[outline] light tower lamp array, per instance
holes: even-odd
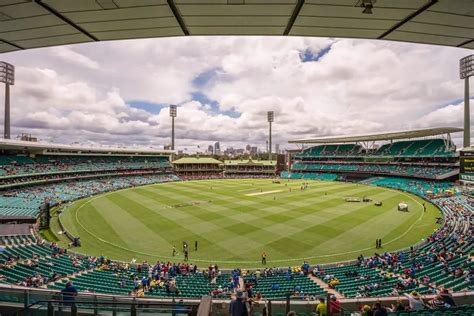
[[[169,114],[172,120],[172,126],[171,135],[172,141],[171,146],[171,150],[174,150],[175,148],[175,133],[174,120],[176,116],[177,118],[177,105],[170,105],[170,112]]]
[[[465,80],[465,86],[464,93],[465,91],[464,100],[464,130],[463,147],[466,148],[470,146],[470,114],[469,77],[474,76],[474,54],[465,57],[460,60],[460,78]]]
[[[15,70],[14,66],[8,63],[4,62],[0,62],[0,82],[5,84],[5,105],[4,128],[4,139],[10,139],[10,85],[14,85],[15,77]]]
[[[272,123],[274,120],[274,112],[272,111],[268,111],[267,114],[267,120],[269,124],[269,144],[268,149],[269,159],[271,162],[272,158]]]

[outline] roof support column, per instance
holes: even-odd
[[[464,132],[463,147],[466,148],[470,146],[470,109],[469,88],[469,76],[468,76],[464,79],[465,81],[465,86],[464,107]]]
[[[451,149],[452,140],[451,135],[450,133],[447,134],[446,145],[446,150],[447,152],[450,148]]]

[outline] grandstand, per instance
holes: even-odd
[[[333,266],[316,266],[311,269],[316,277],[329,285],[326,290],[308,276],[302,275],[303,271],[309,270],[309,266],[293,269],[288,272],[284,269],[257,271],[241,276],[242,280],[251,287],[259,297],[277,300],[286,298],[289,292],[296,297],[314,297],[325,296],[327,291],[334,291],[347,298],[361,298],[399,295],[413,291],[428,295],[441,286],[456,291],[463,291],[473,286],[470,276],[474,264],[469,257],[474,252],[470,220],[474,211],[471,198],[464,195],[448,196],[439,191],[437,195],[426,196],[439,206],[445,218],[443,227],[434,233],[424,242],[415,248],[396,253],[385,253],[366,258],[359,256],[356,263]],[[103,257],[91,257],[65,253],[63,248],[38,241],[34,234],[19,232],[1,237],[0,242],[4,248],[0,256],[5,265],[0,270],[4,282],[30,287],[47,287],[53,290],[63,289],[67,279],[72,280],[80,291],[118,295],[129,295],[136,290],[136,285],[148,276],[150,269],[169,269],[173,271],[168,280],[153,284],[147,292],[146,296],[166,298],[178,297],[197,298],[210,293],[217,298],[228,298],[232,292],[232,275],[227,273],[219,273],[215,281],[211,281],[207,269],[198,272],[192,264],[171,265],[162,263],[158,266],[132,265],[112,261]],[[405,181],[399,189],[415,192],[419,182]],[[434,192],[433,182],[426,182],[423,187]],[[377,185],[391,186],[388,181],[383,182],[378,179]]]
[[[243,159],[238,160],[224,160],[223,164],[224,168],[224,177],[272,177],[276,176],[279,172],[276,160],[268,161],[270,160],[261,160]]]
[[[456,177],[459,173],[458,161],[459,156],[454,145],[451,140],[451,134],[462,130],[457,128],[437,128],[410,131],[343,137],[327,137],[311,139],[290,141],[290,143],[309,144],[320,144],[302,150],[291,157],[291,174],[318,174],[327,173],[338,174],[348,177],[355,175],[360,176],[392,176],[442,180]],[[299,177],[301,176],[286,174],[287,177]],[[376,142],[383,142],[379,147]]]
[[[21,141],[3,140],[0,144],[0,150],[2,154],[0,158],[0,221],[6,222],[26,220],[33,223],[40,213],[47,212],[48,208],[94,194],[142,184],[158,182],[167,179],[173,179],[172,170],[169,156],[170,152],[141,149],[97,148],[47,144]]]
[[[222,162],[216,159],[209,157],[201,157],[184,157],[173,161],[172,163],[176,174],[184,179],[203,179],[217,177],[221,177],[222,173]]]
[[[359,256],[355,262],[333,265],[311,265],[307,263],[290,269],[276,268],[252,270],[217,270],[213,267],[202,269],[191,263],[126,263],[103,257],[83,255],[46,241],[36,233],[39,226],[44,226],[49,209],[77,199],[115,190],[147,184],[179,180],[171,167],[168,152],[126,153],[110,150],[105,154],[90,151],[86,153],[76,152],[69,148],[67,153],[60,153],[54,147],[36,152],[21,149],[5,148],[0,159],[4,173],[2,177],[1,218],[9,224],[0,224],[0,282],[22,288],[47,289],[53,291],[62,290],[71,279],[80,292],[86,294],[122,296],[140,296],[140,290],[146,297],[166,299],[178,298],[197,299],[210,294],[215,299],[229,300],[236,289],[235,279],[244,284],[260,299],[275,300],[310,300],[336,293],[342,301],[353,298],[365,299],[397,296],[415,291],[428,296],[443,287],[455,292],[472,290],[473,251],[472,226],[470,220],[474,211],[472,197],[460,194],[452,182],[438,181],[439,174],[448,174],[456,167],[456,154],[433,150],[429,160],[424,155],[422,164],[411,156],[414,162],[399,157],[398,153],[427,153],[426,149],[414,150],[419,141],[411,141],[402,146],[394,142],[389,146],[384,145],[368,154],[366,148],[357,144],[343,145],[332,144],[313,147],[295,155],[291,170],[282,172],[281,178],[328,181],[349,180],[371,185],[392,188],[418,195],[436,204],[443,214],[443,226],[415,247],[397,252],[388,252],[367,257]],[[229,177],[252,176],[274,175],[276,162],[243,160],[222,162],[208,158],[196,157],[176,160],[173,164],[175,172],[183,178]],[[379,158],[387,159],[391,162],[373,162]],[[434,141],[424,141],[425,146]]]
[[[420,293],[432,293],[439,287],[451,288],[455,292],[472,286],[472,281],[468,276],[474,267],[474,263],[469,259],[474,250],[474,240],[470,232],[469,218],[473,215],[474,207],[467,196],[458,196],[453,198],[436,198],[432,200],[439,205],[446,219],[444,226],[438,231],[433,233],[424,244],[418,248],[393,254],[378,254],[369,258],[359,257],[357,263],[328,268],[317,268],[314,273],[347,297],[358,297],[398,295],[415,290]]]
[[[238,293],[235,288],[244,289],[253,300],[252,316],[284,316],[292,309],[298,316],[313,316],[317,299],[333,295],[339,306],[327,303],[327,315],[373,315],[371,304],[396,305],[388,312],[390,316],[474,315],[473,216],[473,190],[455,184],[459,172],[458,153],[449,135],[460,130],[453,128],[437,128],[404,132],[298,140],[293,143],[314,144],[291,157],[289,169],[281,173],[282,186],[296,183],[302,193],[309,186],[311,207],[307,209],[294,202],[300,208],[292,212],[303,218],[309,214],[317,225],[311,236],[322,236],[327,228],[334,240],[324,246],[336,251],[340,245],[335,235],[349,232],[355,240],[361,236],[351,220],[357,219],[372,225],[372,217],[366,214],[341,214],[336,203],[347,192],[337,192],[328,199],[326,209],[318,210],[335,180],[351,182],[352,193],[389,187],[406,196],[416,194],[440,210],[440,228],[419,242],[398,251],[370,250],[378,253],[369,256],[355,255],[352,262],[339,262],[331,255],[332,264],[320,265],[304,262],[299,266],[279,268],[261,265],[246,271],[230,260],[235,270],[226,270],[213,265],[202,268],[191,263],[157,262],[122,262],[113,258],[78,253],[80,249],[57,244],[55,239],[38,233],[49,224],[50,209],[78,199],[141,185],[192,179],[218,178],[213,195],[225,186],[232,188],[235,184],[221,177],[246,177],[242,181],[254,185],[252,177],[279,174],[271,162],[222,162],[208,158],[188,157],[170,163],[171,152],[158,150],[57,145],[0,140],[0,314],[35,315],[132,315],[147,314],[170,315],[229,315],[229,301]],[[157,37],[224,35],[320,36],[413,42],[473,49],[473,3],[468,0],[387,1],[365,0],[252,0],[202,1],[198,0],[110,1],[15,0],[0,4],[0,52],[12,52],[41,47],[112,40]],[[255,231],[271,223],[271,218],[289,218],[279,203],[292,189],[269,190],[250,188],[235,204],[233,217],[239,224],[229,226],[215,217],[230,196],[223,195],[213,201],[182,201],[199,186],[194,182],[179,182],[179,196],[169,197],[169,191],[158,192],[173,202],[152,216],[166,222],[161,212],[183,219],[183,208],[192,208],[190,219],[204,218],[207,222],[201,228],[205,233],[211,226],[241,234],[234,241],[235,251],[246,252],[256,238]],[[301,248],[315,241],[306,236],[295,241],[288,236],[276,238],[270,228],[266,233],[270,246],[291,241],[290,249],[297,259]],[[120,210],[149,221],[152,215],[142,212],[138,209],[111,208],[103,223],[113,222]],[[276,229],[296,235],[302,230],[297,218],[288,225],[279,225]],[[143,188],[140,203],[157,204],[152,188]],[[60,294],[71,279],[80,293],[76,298]],[[471,169],[462,164],[460,178],[464,185],[472,185]],[[421,293],[425,302],[422,310],[408,307],[415,296],[413,292]],[[128,235],[120,231],[112,232],[133,247],[134,222]],[[245,209],[249,203],[258,204],[260,214],[252,214]],[[465,117],[465,133],[469,144],[469,118]],[[154,246],[163,240],[139,240]],[[220,239],[208,238],[203,243],[220,243]],[[163,235],[174,234],[173,229],[163,229]],[[69,205],[77,208],[85,200]],[[404,223],[411,226],[413,218]],[[466,92],[470,84],[466,77]]]

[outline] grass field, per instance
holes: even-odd
[[[226,267],[259,267],[261,250],[267,251],[268,266],[298,264],[305,259],[312,263],[333,262],[354,259],[360,254],[370,255],[374,253],[375,238],[383,238],[384,251],[395,250],[412,245],[428,235],[436,228],[435,219],[441,213],[427,202],[427,211],[423,213],[422,199],[399,191],[350,183],[311,181],[307,190],[300,190],[303,181],[281,180],[280,185],[268,180],[237,179],[181,182],[153,185],[118,191],[78,201],[64,210],[61,219],[67,230],[81,237],[82,247],[74,250],[82,253],[107,256],[113,259],[128,261],[132,259],[153,261],[158,260],[182,261],[182,241],[190,243],[190,261],[199,264],[217,263]],[[345,202],[344,197],[365,197],[384,202],[382,207],[377,207],[370,203]],[[406,202],[411,210],[407,213],[397,212],[397,204],[402,201]],[[179,255],[172,258],[172,245],[177,247]],[[198,240],[198,251],[194,252],[194,243]]]

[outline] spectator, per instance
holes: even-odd
[[[373,312],[370,306],[368,305],[364,305],[362,308],[361,315],[364,316],[372,316],[373,314]]]
[[[423,310],[424,308],[424,303],[417,291],[414,291],[409,294],[405,293],[404,294],[408,299],[409,303],[409,307],[411,311],[416,311]]]
[[[235,300],[232,300],[229,306],[229,312],[230,316],[248,316],[248,313],[246,305],[244,299],[244,293],[241,291],[237,291]]]
[[[405,307],[401,300],[399,299],[395,305],[393,303],[392,306],[392,312],[394,312],[405,311]]]
[[[61,292],[63,300],[66,303],[71,303],[75,300],[75,296],[77,296],[78,292],[76,288],[73,286],[73,282],[72,281],[68,281],[66,284],[66,286]]]
[[[326,316],[327,314],[327,305],[324,298],[319,298],[319,304],[317,304],[316,309],[316,314],[320,316]]]
[[[341,301],[338,301],[335,295],[332,295],[330,298],[329,306],[331,316],[334,315],[339,314],[342,312],[342,308],[340,302]]]
[[[376,302],[373,309],[373,315],[376,316],[387,316],[388,314],[387,309],[382,306],[380,302]]]
[[[454,301],[453,296],[449,293],[448,289],[444,288],[441,291],[440,295],[444,303],[450,307],[455,307],[456,305]]]
[[[443,299],[439,293],[435,298],[430,301],[429,303],[431,307],[431,308],[436,309],[444,308],[445,306]]]

